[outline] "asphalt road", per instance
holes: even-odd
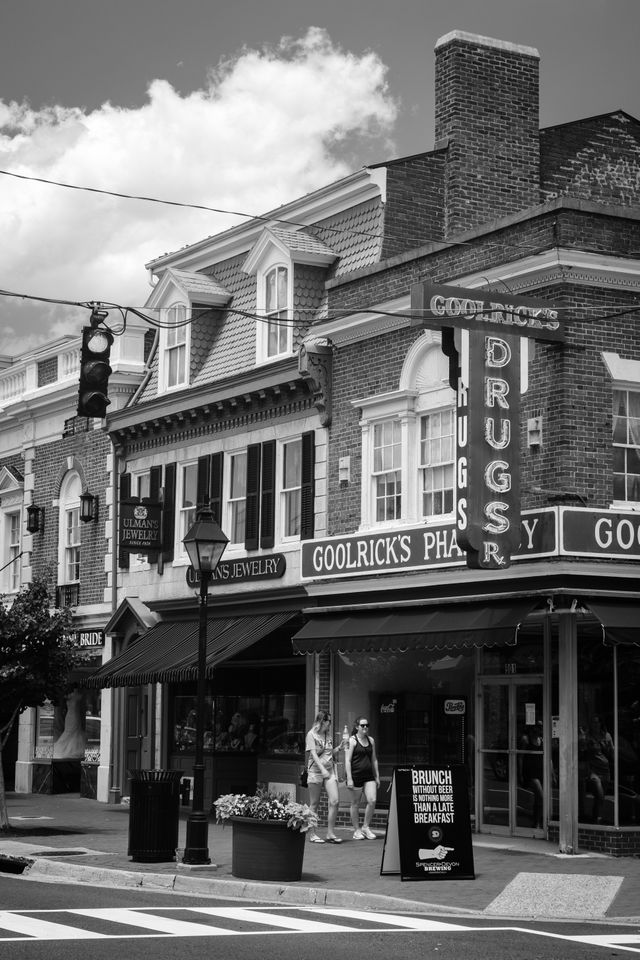
[[[516,923],[465,917],[416,915],[407,912],[388,914],[278,906],[237,900],[233,901],[166,893],[35,882],[19,877],[0,876],[0,950],[4,960],[87,960],[129,960],[135,940],[135,960],[199,960],[203,956],[239,960],[326,960],[330,957],[363,960],[411,960],[435,953],[440,960],[487,960],[579,960],[640,952],[640,927],[594,923]]]

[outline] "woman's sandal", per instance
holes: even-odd
[[[324,839],[316,835],[313,835],[315,836],[310,837],[310,842],[319,843],[325,843]]]
[[[340,844],[344,841],[342,839],[334,836],[332,837],[327,836],[326,838],[326,842],[329,843],[336,844]]]

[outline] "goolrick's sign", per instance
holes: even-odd
[[[520,399],[520,343],[523,336],[555,341],[564,339],[557,311],[547,303],[506,295],[498,300],[475,291],[449,286],[435,286],[423,281],[411,287],[412,325],[460,330],[456,343],[450,335],[445,349],[450,361],[450,382],[457,396],[456,439],[456,517],[458,546],[465,551],[468,567],[498,570],[507,567],[520,541],[519,449]]]
[[[160,550],[162,546],[161,534],[162,530],[162,505],[156,502],[142,501],[133,498],[120,500],[119,529],[119,549],[140,553]]]
[[[398,530],[306,541],[301,544],[301,576],[306,580],[369,576],[384,573],[417,571],[465,564],[465,552],[458,546],[456,524],[451,523]],[[640,514],[555,506],[536,511],[523,511],[520,523],[520,540],[513,557],[516,562],[554,556],[565,556],[640,561]]]

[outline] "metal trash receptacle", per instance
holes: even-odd
[[[129,821],[128,854],[134,862],[166,862],[175,860],[178,843],[180,793],[180,782],[183,775],[182,771],[168,770],[131,770],[129,774],[131,783]]]

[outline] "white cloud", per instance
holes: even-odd
[[[0,102],[0,169],[67,183],[259,214],[342,176],[363,162],[355,159],[364,141],[378,142],[378,152],[393,149],[384,139],[392,129],[397,109],[386,85],[386,68],[375,53],[356,55],[337,47],[323,30],[312,28],[301,39],[283,38],[277,47],[244,50],[212,69],[203,88],[182,97],[166,80],[156,79],[149,85],[146,104],[134,110],[107,103],[90,113],[60,105],[35,112],[26,104]],[[113,198],[0,176],[0,285],[2,289],[59,299],[108,301],[140,307],[147,297],[145,262],[239,222],[239,218],[140,201]],[[45,341],[66,332],[77,333],[87,317],[84,311],[35,307],[33,303],[0,298],[0,354],[16,354],[36,340]]]

